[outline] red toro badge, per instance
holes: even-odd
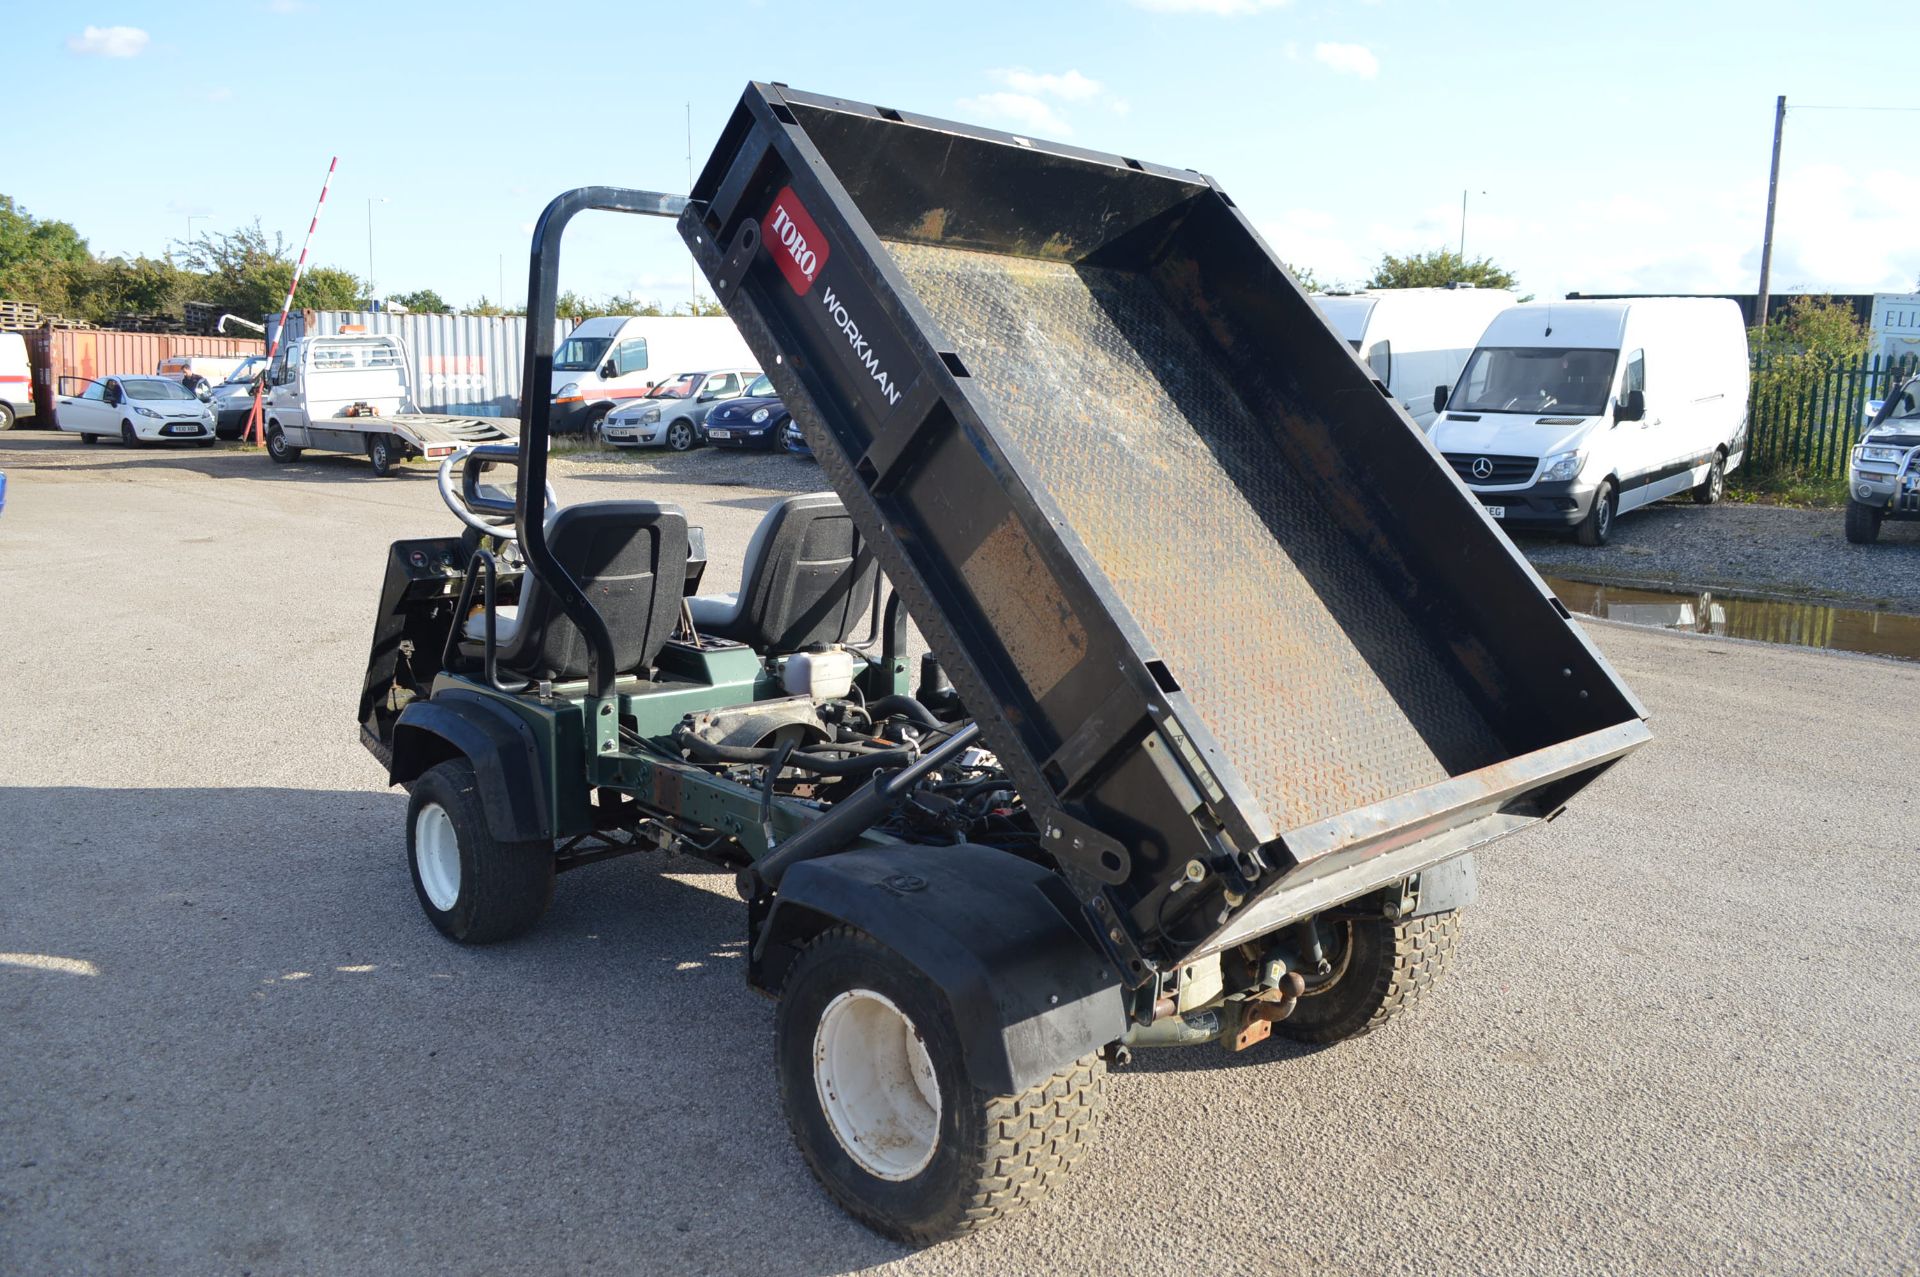
[[[809,291],[829,256],[829,247],[824,237],[790,186],[781,190],[762,222],[764,239],[782,273],[795,292],[803,295]]]

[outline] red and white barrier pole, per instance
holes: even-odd
[[[270,369],[284,332],[293,299],[304,272],[310,247],[337,163],[337,155],[331,160],[301,251],[279,318],[279,323],[271,337],[267,354]],[[253,405],[242,437],[258,445],[264,443],[263,400],[264,386],[264,382],[257,384]]]

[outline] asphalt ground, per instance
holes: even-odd
[[[1915,874],[1918,668],[1877,660],[1595,625],[1593,635],[1652,710],[1657,740],[1590,789],[1561,820],[1493,848],[1448,981],[1417,1018],[1340,1047],[1146,1053],[1113,1077],[1102,1141],[1053,1200],[991,1232],[913,1254],[855,1226],[812,1183],[783,1126],[771,1066],[772,1006],[743,984],[744,915],[727,878],[636,856],[565,875],[543,926],[521,942],[467,951],[442,940],[417,910],[404,864],[403,795],[386,790],[352,723],[387,542],[450,528],[425,468],[374,481],[362,460],[326,457],[284,469],[241,450],[128,452],[27,435],[0,440],[10,488],[0,539],[0,1273],[1102,1273],[1885,1273],[1920,1265],[1920,891]],[[775,491],[815,486],[805,462],[699,453],[620,472],[562,461],[562,500],[633,494],[679,503],[709,530],[716,579],[724,579]]]

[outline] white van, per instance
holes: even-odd
[[[1723,494],[1725,476],[1743,461],[1747,434],[1749,363],[1745,329],[1738,306],[1726,299],[1657,298],[1626,301],[1562,301],[1519,304],[1494,318],[1453,389],[1437,388],[1431,442],[1495,519],[1514,527],[1573,529],[1583,545],[1605,544],[1616,515],[1688,490],[1699,504],[1711,504]]]
[[[1434,386],[1453,385],[1493,317],[1517,303],[1510,291],[1464,287],[1386,289],[1349,293],[1312,295],[1324,315],[1423,430],[1429,430],[1436,415],[1431,403]]]
[[[551,429],[556,433],[580,433],[618,404],[642,396],[659,381],[690,368],[754,367],[755,359],[730,318],[682,316],[610,316],[585,320],[558,345],[553,366]]]
[[[232,373],[251,358],[246,356],[223,356],[188,355],[168,357],[160,361],[155,371],[157,375],[184,382],[190,376],[201,378],[209,388],[230,380]],[[264,356],[259,360],[264,366]]]
[[[18,421],[35,415],[35,405],[31,392],[31,381],[27,350],[24,338],[20,333],[0,333],[0,432],[12,428]]]

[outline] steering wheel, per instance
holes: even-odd
[[[469,461],[482,462],[487,458],[473,454],[483,453],[488,446],[461,448],[448,455],[439,468],[437,482],[440,495],[447,507],[462,523],[484,535],[504,540],[517,539],[513,497],[493,485],[480,485],[468,476],[467,488],[482,506],[478,510],[471,504],[454,478],[456,467],[464,469]],[[545,487],[546,508],[550,512],[558,508],[557,496],[549,482]],[[495,454],[501,463],[512,464],[517,455],[503,452]]]

